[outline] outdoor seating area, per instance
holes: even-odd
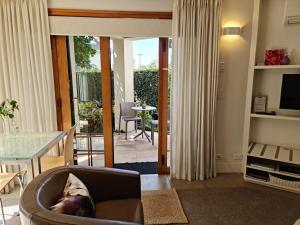
[[[139,137],[135,139],[136,134],[141,132],[141,130],[134,130],[128,132],[128,136],[127,141],[125,138],[126,134],[122,133],[118,134],[116,131],[114,134],[114,160],[116,164],[121,163],[149,162],[157,162],[158,140],[158,133],[154,131],[153,139],[154,145],[145,138]],[[93,134],[87,137],[87,135],[80,134],[76,136],[76,149],[74,150],[75,164],[82,165],[92,165],[98,167],[104,167],[104,148],[103,135],[97,135]],[[168,134],[168,144],[170,140],[170,138]],[[88,151],[89,146],[92,151]],[[168,149],[168,159],[170,152]],[[148,130],[147,133],[151,133]],[[168,164],[169,166],[169,159]]]

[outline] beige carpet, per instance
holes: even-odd
[[[189,190],[177,190],[186,214],[188,217],[190,225],[293,225],[300,216],[300,195],[278,190],[256,186],[251,187],[221,188],[209,188]]]
[[[171,190],[148,191],[142,192],[142,201],[144,209],[144,216],[146,225],[162,224],[184,224],[188,223],[187,217],[184,212],[179,198],[175,189],[169,189]]]

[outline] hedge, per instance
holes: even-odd
[[[76,73],[77,85],[78,100],[79,102],[84,101],[91,101],[96,100],[100,102],[102,102],[102,94],[101,77],[101,73],[99,72],[78,72]],[[114,82],[113,75],[112,76],[111,85],[114,86]],[[114,92],[112,88],[112,96],[114,100]],[[87,88],[87,92],[85,92],[86,87]]]
[[[148,69],[146,70],[134,71],[134,89],[135,101],[142,100],[148,105],[153,106],[157,108],[158,106],[158,69]],[[77,85],[78,99],[79,103],[82,102],[97,100],[102,103],[101,88],[101,72],[77,72]],[[150,127],[150,121],[151,117],[147,114],[146,126],[147,131]],[[171,77],[169,73],[169,94],[170,92],[170,85]],[[114,91],[112,87],[112,95],[114,100]],[[113,72],[112,74],[112,86],[113,88]],[[87,87],[88,91],[86,93],[85,90]],[[170,102],[170,93],[169,95],[169,104]]]
[[[140,100],[145,101],[147,105],[158,107],[158,70],[142,70],[140,71],[134,71],[134,87],[135,101]],[[101,102],[102,98],[101,93],[101,72],[77,72],[77,86],[78,98],[79,102],[84,101],[90,101],[97,100]],[[113,86],[113,75],[112,77],[112,88]],[[113,90],[111,95],[114,95]],[[85,88],[87,90],[85,93]]]
[[[134,83],[135,101],[136,101],[140,100],[144,102],[148,105],[157,107],[158,105],[158,71],[156,70],[144,70],[142,71],[135,71],[134,74]]]

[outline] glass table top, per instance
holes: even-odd
[[[65,136],[65,132],[59,131],[53,131],[55,132],[35,133],[21,133],[10,135],[5,136],[5,135],[0,134],[0,160],[23,159],[30,159],[37,155],[42,151],[46,150]]]

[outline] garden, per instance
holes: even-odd
[[[79,117],[81,121],[87,121],[88,123],[83,127],[82,132],[101,133],[103,132],[102,122],[103,118],[102,102],[101,91],[101,76],[100,72],[77,72],[77,87],[79,107]],[[145,70],[134,71],[134,93],[135,101],[139,105],[144,104],[156,107],[157,109],[158,103],[158,69],[145,69]],[[145,122],[146,130],[151,130],[151,122],[152,116],[147,112]],[[112,87],[113,85],[113,75],[112,77]],[[113,97],[114,100],[114,93],[112,93]],[[169,76],[170,79],[170,73]]]

